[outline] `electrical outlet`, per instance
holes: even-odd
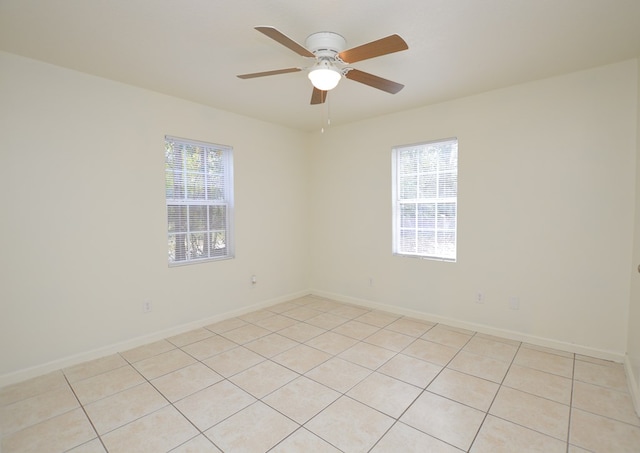
[[[142,304],[142,312],[144,313],[148,313],[152,311],[152,302],[149,300],[145,300]]]
[[[481,304],[485,303],[484,302],[484,296],[483,292],[479,291],[476,294],[476,300],[475,298],[476,303]]]
[[[253,276],[252,274],[251,281],[252,285],[256,285],[257,283],[257,278],[255,274]]]
[[[369,287],[373,287],[374,285],[374,279],[371,277],[369,277],[368,281]]]
[[[509,298],[509,305],[510,309],[515,310],[519,310],[520,306],[520,302],[519,297],[516,297],[514,296]]]

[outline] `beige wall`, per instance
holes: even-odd
[[[318,292],[420,313],[466,325],[565,348],[572,348],[621,360],[627,348],[627,317],[635,182],[637,64],[635,60],[509,88],[335,128],[315,138],[312,156],[312,286]],[[391,147],[450,137],[459,138],[459,185],[458,262],[452,263],[391,256]],[[509,309],[509,297],[519,297],[520,311]],[[485,304],[475,304],[475,292],[485,292]]]
[[[312,291],[496,332],[620,359],[629,351],[628,364],[639,370],[639,274],[629,273],[635,221],[634,267],[640,262],[637,174],[638,86],[637,61],[629,61],[344,126],[311,135],[0,52],[0,126],[3,137],[0,202],[4,210],[0,227],[3,254],[0,263],[0,383],[103,352],[210,318]],[[166,264],[162,142],[165,134],[231,145],[235,151],[236,259],[169,269]],[[459,250],[457,264],[391,256],[391,146],[456,136],[460,145]],[[520,297],[520,311],[508,309],[508,298]],[[154,311],[143,315],[140,304],[149,297]],[[485,304],[474,303],[476,290],[485,292]],[[258,285],[252,289],[249,276],[258,275]]]
[[[640,77],[638,77],[638,94],[637,137],[635,204],[635,213],[633,253],[633,259],[631,265],[631,294],[629,307],[628,326],[627,355],[627,359],[626,363],[629,380],[630,388],[635,400],[636,410],[640,413],[640,274],[638,268],[640,265]]]
[[[308,135],[158,94],[0,52],[0,126],[2,130],[0,206],[3,210],[0,231],[2,242],[0,301],[0,377],[67,358],[260,303],[308,290],[308,222],[307,201]],[[235,159],[236,259],[168,269],[167,263],[163,141],[166,134],[233,146]],[[152,299],[153,311],[147,315],[140,312],[143,300]],[[249,279],[255,272],[259,283],[252,289]]]

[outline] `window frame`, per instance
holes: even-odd
[[[458,162],[458,140],[456,136],[450,138],[433,140],[414,144],[394,146],[392,150],[392,255],[440,261],[457,262],[458,224],[458,194],[457,185],[459,169]],[[441,144],[455,144],[455,167],[444,170],[440,169],[440,155],[438,155],[437,168],[435,172],[427,172],[417,164],[416,170],[415,197],[406,199],[402,198],[400,185],[401,179],[401,152],[413,149],[425,151],[431,146]],[[440,196],[440,182],[442,174],[455,172],[454,184],[455,184],[454,196]],[[430,197],[420,196],[420,175],[435,175],[435,196]],[[438,207],[445,204],[453,204],[453,228],[439,225],[438,216]],[[432,226],[426,227],[419,227],[419,204],[435,206]],[[402,226],[402,205],[416,204],[415,223],[413,227]],[[421,252],[418,236],[421,231],[423,234],[432,233],[434,238],[434,253]],[[415,231],[415,246],[413,251],[408,251],[402,247],[402,232]],[[452,234],[453,238],[452,244],[453,254],[445,252],[445,242],[439,242],[438,238],[445,233]],[[441,221],[449,224],[451,217],[448,221]]]
[[[231,146],[217,144],[165,135],[165,180],[166,224],[168,255],[168,266],[173,267],[224,260],[235,258],[234,235],[234,198],[233,169],[233,150]],[[188,169],[187,159],[184,152],[185,147],[201,148],[203,152],[202,170]],[[206,228],[191,228],[191,208],[206,207]],[[168,153],[170,143],[177,144],[181,147],[181,168],[177,170],[169,166]],[[186,179],[190,176],[202,176],[203,192],[202,198],[189,197],[190,182]],[[176,260],[176,249],[172,258],[170,245],[172,236],[176,236],[176,243],[179,235],[185,235],[184,259]],[[220,160],[222,171],[214,173],[208,171],[207,157],[208,152],[221,152],[222,156]],[[186,225],[186,229],[172,231],[172,218],[171,207],[183,207],[187,208],[180,215],[180,219]],[[207,250],[207,256],[192,256],[193,236],[204,234],[202,244]],[[175,176],[180,176],[182,184],[182,197],[171,196],[168,181],[172,177],[175,184]],[[212,243],[216,242],[213,235],[223,233],[224,241],[224,253],[218,255],[212,254]],[[224,225],[214,225],[214,212],[221,208],[224,213],[223,218]],[[212,188],[222,193],[221,197],[208,196]],[[215,175],[220,175],[223,182],[222,186],[214,184]],[[173,196],[177,190],[172,186]]]

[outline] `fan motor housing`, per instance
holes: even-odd
[[[305,42],[305,47],[317,57],[327,57],[333,59],[341,52],[346,49],[346,41],[344,37],[336,33],[330,32],[319,32],[309,35]]]

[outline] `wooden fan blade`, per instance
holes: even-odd
[[[288,68],[284,69],[253,73],[237,75],[238,78],[245,79],[275,75],[287,73],[298,72],[302,70],[301,68]]]
[[[304,47],[282,33],[273,27],[267,26],[262,26],[254,28],[272,39],[288,48],[293,51],[304,57],[308,57],[315,58],[315,55]]]
[[[321,104],[325,102],[327,97],[328,92],[320,90],[314,87],[313,90],[310,104],[313,105]]]
[[[346,78],[356,81],[389,93],[394,94],[400,91],[405,86],[403,85],[368,73],[355,69],[350,69],[345,75]]]
[[[408,45],[399,35],[395,34],[368,43],[357,47],[340,52],[338,55],[343,62],[348,63],[352,63],[380,56],[408,49]]]

